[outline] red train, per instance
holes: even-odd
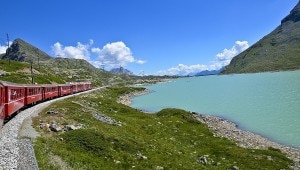
[[[31,85],[17,84],[8,82],[0,81],[0,128],[1,128],[5,119],[8,118],[22,108],[26,106],[32,105],[42,101],[49,100],[54,98],[63,96],[91,89],[91,82],[79,82],[66,84],[52,85]]]

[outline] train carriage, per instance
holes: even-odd
[[[59,86],[58,84],[59,96],[63,96],[68,95],[72,93],[72,86],[69,84],[60,84]]]
[[[2,81],[0,81],[0,130],[3,125],[4,120],[8,118],[15,113],[25,106],[31,105],[41,101],[48,100],[61,96],[67,95],[91,89],[91,82],[79,82],[66,84],[56,85],[26,85],[18,84]]]
[[[81,87],[80,82],[71,82],[70,85],[71,85],[72,93],[76,93],[81,91]]]
[[[79,92],[84,91],[84,83],[81,82],[77,84],[78,93]]]
[[[84,91],[91,89],[91,83],[89,82],[85,82],[84,85]]]
[[[58,87],[58,85],[44,85],[42,86],[43,90],[43,100],[51,99],[55,98],[59,96]]]
[[[23,107],[24,107],[25,103],[25,88],[23,85],[11,83],[5,82],[1,82],[2,86],[4,86],[4,90],[5,92],[4,94],[1,98],[5,97],[4,98],[4,113],[5,118],[10,116],[16,112]]]
[[[24,85],[25,87],[25,105],[34,104],[38,102],[43,100],[43,90],[42,86],[34,85]]]
[[[71,92],[72,94],[78,92],[77,88],[77,84],[73,83],[70,83],[71,88]]]

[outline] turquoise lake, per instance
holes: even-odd
[[[261,135],[268,138],[273,141],[287,145],[300,148],[300,71],[292,71],[288,72],[261,73],[251,74],[240,74],[232,75],[212,76],[196,77],[175,79],[168,82],[147,86],[145,87],[153,91],[153,93],[137,97],[132,99],[132,107],[151,112],[157,112],[164,108],[178,108],[203,114],[215,115],[229,120],[237,124],[241,129],[250,131]]]

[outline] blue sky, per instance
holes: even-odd
[[[175,0],[65,0],[42,1],[38,0],[14,1],[2,1],[0,15],[1,20],[0,35],[0,52],[5,51],[6,34],[8,33],[11,40],[20,38],[34,45],[52,56],[56,56],[85,59],[97,67],[104,65],[106,69],[122,66],[138,74],[142,72],[146,74],[185,74],[218,68],[229,63],[232,57],[253,44],[278,26],[280,22],[296,4],[299,0]]]

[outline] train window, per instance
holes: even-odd
[[[10,98],[12,100],[14,100],[16,97],[17,93],[15,89],[11,89]]]
[[[71,87],[68,86],[63,86],[63,90],[67,90]]]
[[[24,95],[24,89],[11,89],[10,98],[11,100],[15,100],[23,97]]]
[[[25,95],[24,91],[25,93],[24,89],[20,89],[20,93],[19,98],[20,98],[24,97],[24,93]]]

